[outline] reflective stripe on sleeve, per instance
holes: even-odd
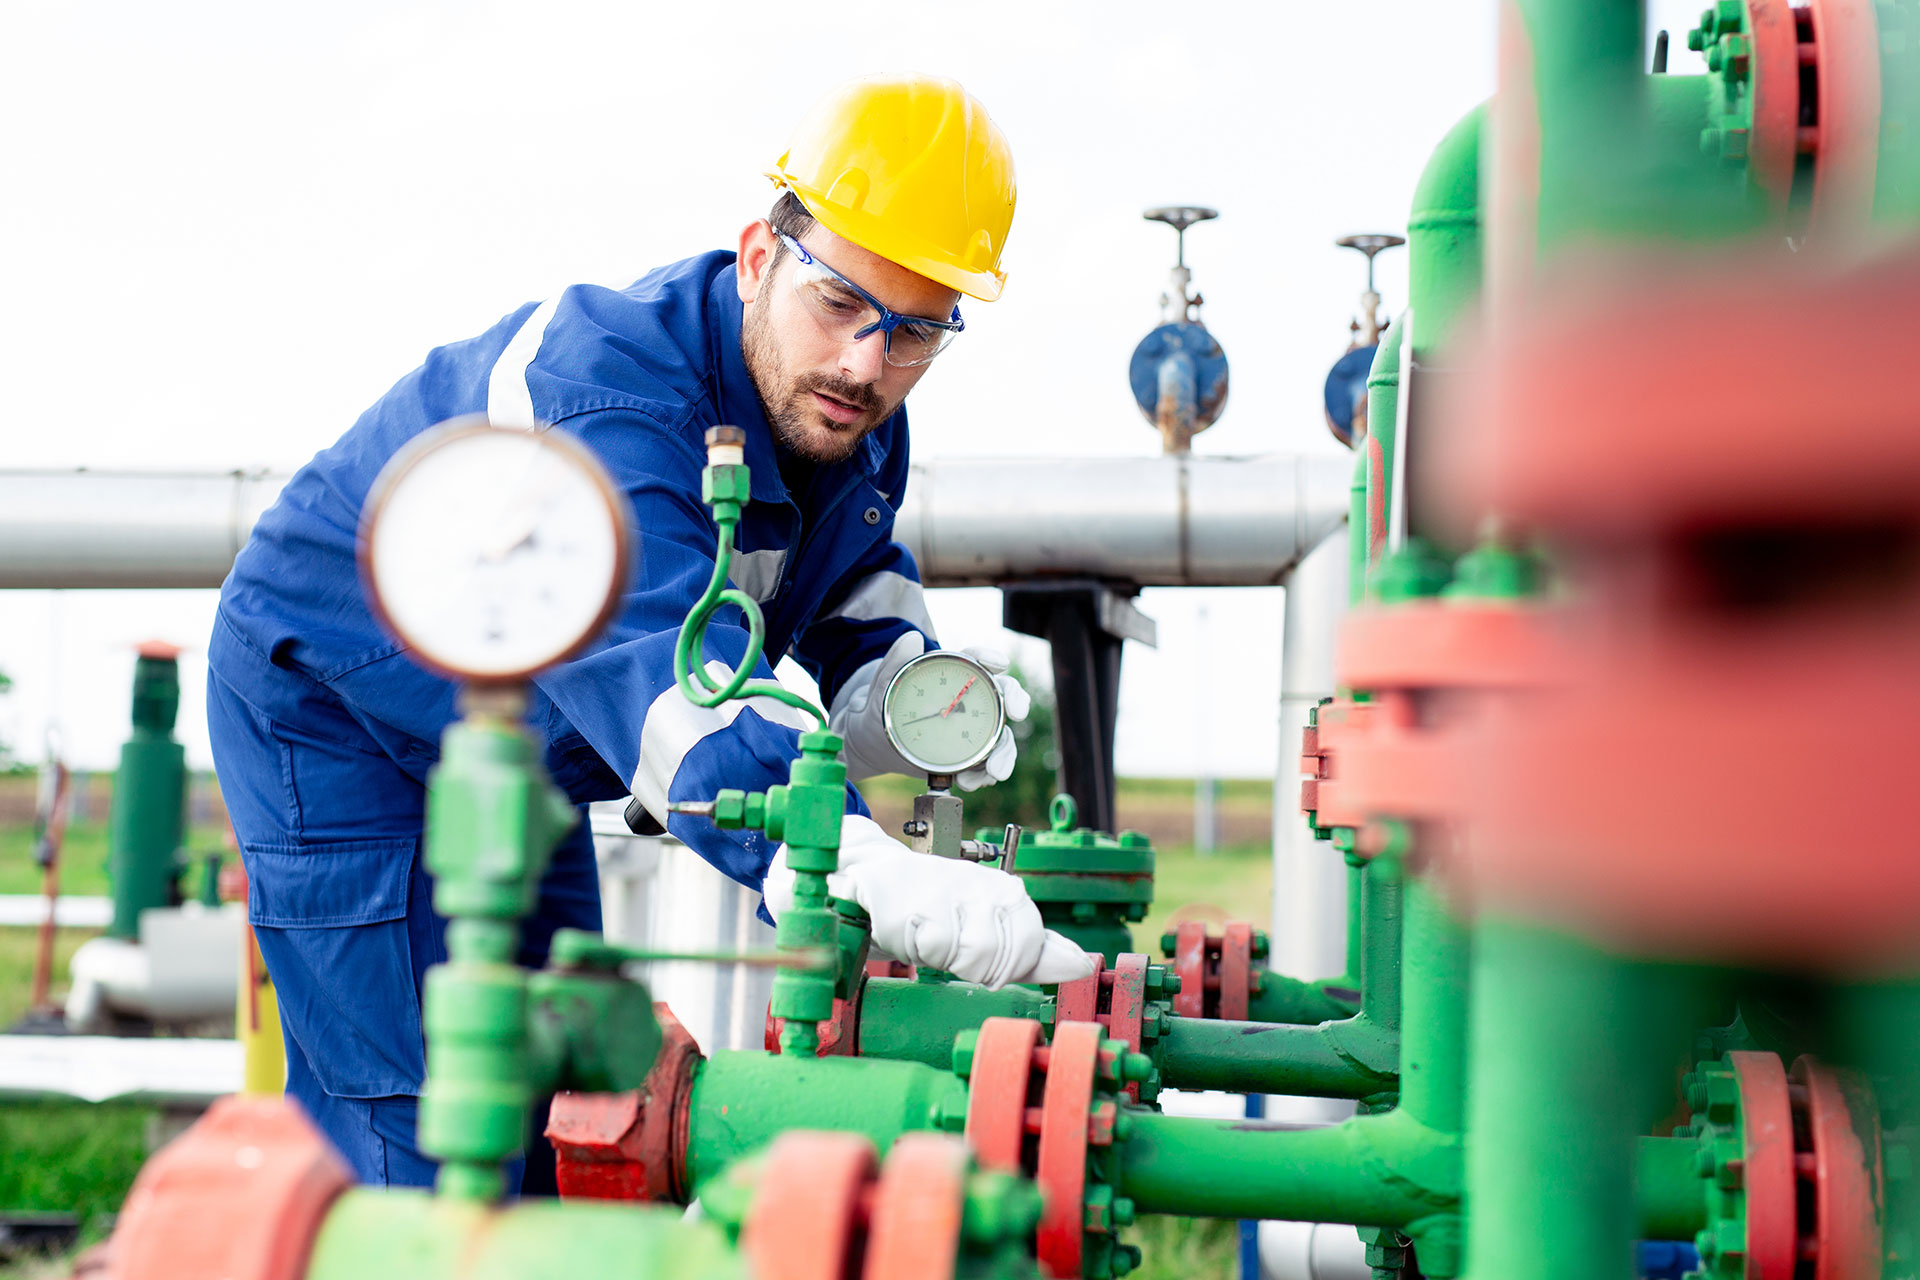
[[[780,577],[789,552],[785,549],[772,549],[752,552],[735,552],[731,566],[730,579],[734,585],[761,604],[771,599],[778,589]]]
[[[496,427],[532,430],[538,425],[525,375],[539,352],[548,325],[556,311],[560,295],[555,295],[540,304],[518,330],[497,359],[489,375],[486,412],[489,420]]]
[[[663,827],[667,822],[669,790],[688,754],[705,738],[730,726],[743,710],[750,708],[768,721],[804,731],[818,724],[809,713],[768,697],[728,702],[714,709],[695,706],[676,685],[660,693],[648,707],[642,731],[638,766],[631,782],[631,792]],[[709,661],[706,671],[717,682],[725,678],[727,668],[719,661]]]
[[[896,618],[911,624],[924,633],[931,641],[935,639],[935,631],[926,607],[923,588],[919,582],[899,573],[882,572],[869,575],[853,590],[839,607],[820,619],[841,618],[856,621]]]

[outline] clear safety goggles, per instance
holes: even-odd
[[[876,332],[882,333],[885,363],[898,367],[919,367],[931,362],[965,327],[957,305],[947,322],[893,312],[866,291],[814,256],[794,238],[776,229],[775,233],[797,260],[790,274],[794,293],[827,337],[839,342],[857,342]]]

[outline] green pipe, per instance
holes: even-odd
[[[132,736],[122,747],[111,806],[108,869],[114,911],[107,935],[132,941],[139,938],[139,912],[173,905],[180,868],[179,857],[186,824],[187,776],[183,746],[172,737],[179,703],[178,660],[169,653],[162,655],[141,654],[136,662],[132,699]]]
[[[1362,907],[1364,862],[1351,856],[1345,858],[1347,882],[1347,926],[1345,976],[1357,987],[1362,969],[1362,963],[1365,916]]]
[[[1436,887],[1417,877],[1406,884],[1402,953],[1405,1011],[1400,1034],[1400,1108],[1422,1124],[1442,1132],[1460,1134],[1465,1124],[1464,1101],[1466,1094],[1465,1037],[1469,950],[1466,929],[1453,919],[1440,899]]]
[[[1368,578],[1385,551],[1385,518],[1390,508],[1388,488],[1393,472],[1402,341],[1405,327],[1404,319],[1389,326],[1383,336],[1367,379],[1369,432],[1362,444],[1360,466],[1366,473],[1366,489],[1358,521],[1350,527],[1350,537],[1359,550],[1364,571],[1350,579],[1364,591]]]
[[[1637,1193],[1637,1238],[1651,1240],[1690,1240],[1708,1224],[1705,1190],[1709,1184],[1700,1173],[1696,1160],[1701,1149],[1696,1139],[1642,1136],[1637,1141],[1635,1165]]]
[[[1351,606],[1364,601],[1369,552],[1367,513],[1367,490],[1369,467],[1369,452],[1365,440],[1356,442],[1356,455],[1349,489],[1348,540],[1349,567],[1348,572],[1348,601]],[[1372,402],[1371,373],[1368,384],[1370,412]]]
[[[990,1016],[1038,1019],[1049,1001],[1038,989],[1013,985],[996,992],[969,983],[890,978],[868,978],[860,1003],[858,1051],[862,1057],[915,1062],[941,1070],[951,1070],[955,1036],[963,1030],[977,1029]]]
[[[1310,1025],[1346,1019],[1357,1011],[1358,994],[1344,977],[1307,983],[1269,969],[1256,970],[1256,987],[1249,997],[1248,1022]]]
[[[1403,884],[1396,868],[1381,860],[1369,861],[1362,874],[1361,895],[1364,920],[1361,965],[1361,1015],[1375,1026],[1397,1034],[1402,1020],[1402,961],[1401,957]]]
[[[1252,1120],[1204,1120],[1130,1111],[1128,1140],[1118,1145],[1117,1190],[1135,1201],[1138,1211],[1188,1216],[1344,1222],[1361,1225],[1400,1226],[1458,1206],[1458,1142],[1406,1122],[1397,1112],[1320,1127],[1298,1127]]]
[[[1673,1089],[1666,1065],[1679,1057],[1660,1042],[1664,1011],[1646,969],[1612,957],[1555,930],[1482,914],[1474,932],[1469,1052],[1467,1200],[1473,1207],[1465,1274],[1483,1280],[1623,1280],[1633,1275],[1633,1242],[1638,1236],[1635,1184],[1638,1139],[1658,1096]],[[1673,1172],[1661,1162],[1654,1172]]]
[[[743,1280],[749,1273],[744,1259],[732,1249],[720,1227],[708,1221],[686,1221],[680,1210],[611,1202],[527,1200],[501,1207],[393,1188],[350,1190],[334,1203],[322,1223],[305,1272],[306,1280],[364,1280],[372,1276],[404,1276],[411,1280],[572,1280],[611,1273],[637,1280]]]
[[[1171,1020],[1159,1043],[1161,1082],[1172,1088],[1360,1099],[1394,1090],[1394,1037],[1360,1018],[1309,1026],[1180,1018]]]
[[[808,1057],[725,1050],[705,1061],[696,1074],[689,1102],[684,1185],[693,1189],[734,1161],[762,1147],[783,1131],[794,1129],[842,1130],[862,1133],[884,1152],[904,1133],[932,1129],[961,1130],[966,1116],[967,1086],[957,1075],[919,1063],[871,1058]]]
[[[1480,158],[1488,108],[1482,103],[1458,122],[1436,147],[1417,184],[1408,220],[1409,306],[1417,318],[1416,351],[1422,362],[1429,362],[1452,335],[1462,315],[1481,295],[1483,270],[1480,191]]]

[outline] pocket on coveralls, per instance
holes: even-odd
[[[323,1090],[338,1098],[371,1098],[418,1094],[424,1074],[424,1055],[414,959],[408,924],[410,889],[418,839],[389,838],[246,847],[250,917],[276,987],[283,1023],[308,1060]]]

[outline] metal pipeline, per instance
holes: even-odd
[[[1344,519],[1347,461],[1337,456],[943,459],[916,465],[896,525],[896,537],[913,551],[927,586],[985,586],[1016,578],[1056,574],[1087,576],[1142,585],[1236,586],[1273,585]],[[0,472],[0,588],[187,588],[219,586],[256,522],[290,478],[282,472],[153,473],[43,470]]]
[[[221,583],[260,515],[274,502],[289,476],[266,472],[142,473],[84,469],[71,471],[30,470],[0,472],[0,588],[211,588]]]

